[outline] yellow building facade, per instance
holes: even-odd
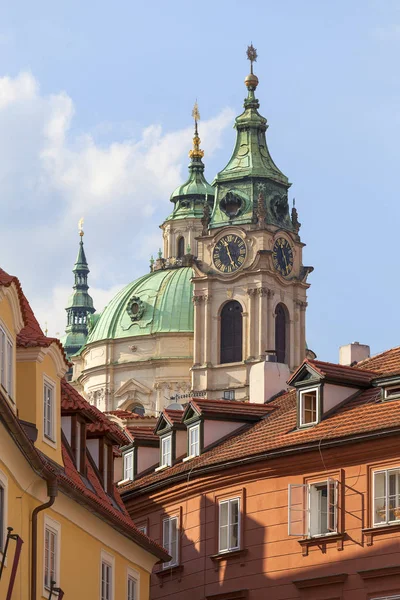
[[[114,459],[119,445],[126,443],[125,434],[74,391],[63,378],[69,366],[59,341],[43,334],[23,293],[18,280],[0,269],[0,574],[0,598],[8,600],[70,599],[101,600],[144,600],[149,598],[149,579],[155,562],[168,559],[166,552],[136,528],[126,512],[114,484],[120,476],[114,473]]]

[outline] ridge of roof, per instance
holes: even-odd
[[[245,431],[236,432],[227,440],[188,462],[182,462],[162,471],[147,475],[125,485],[121,490],[123,497],[130,494],[143,493],[147,487],[164,486],[174,478],[185,477],[190,469],[192,479],[200,471],[208,467],[218,469],[227,468],[227,463],[234,463],[240,460],[259,460],[263,455],[274,452],[312,448],[317,443],[326,443],[336,440],[350,441],[355,436],[387,431],[400,430],[400,401],[382,402],[380,389],[376,387],[369,387],[352,396],[329,414],[329,418],[324,419],[314,426],[307,428],[297,428],[297,406],[296,391],[292,390],[274,399],[275,410],[268,417],[248,426]]]
[[[191,398],[188,403],[197,408],[198,412],[202,415],[207,416],[205,415],[213,416],[222,415],[228,418],[234,418],[241,417],[245,420],[251,420],[261,418],[270,412],[274,410],[275,406],[271,403],[271,404],[252,403],[243,401],[217,399],[217,400],[198,398]]]
[[[362,368],[356,368],[353,366],[344,365],[313,359],[314,360],[305,359],[288,380],[289,385],[295,380],[297,376],[304,367],[308,365],[322,377],[325,377],[329,380],[343,384],[350,383],[359,385],[368,386],[372,380],[376,377],[376,372]]]

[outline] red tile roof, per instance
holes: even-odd
[[[62,353],[64,359],[67,366],[70,366],[61,343],[59,339],[46,336],[43,332],[31,308],[29,303],[24,294],[20,283],[17,277],[7,274],[4,270],[0,268],[0,286],[8,287],[14,283],[16,287],[20,303],[21,312],[23,317],[24,325],[23,329],[17,334],[17,345],[20,347],[49,347],[53,342],[57,345]]]
[[[196,472],[208,467],[224,469],[232,462],[245,459],[252,460],[261,455],[287,450],[297,451],[301,448],[320,446],[329,440],[346,440],[358,435],[395,430],[400,431],[400,401],[382,402],[380,389],[375,387],[356,392],[345,402],[340,405],[318,424],[310,428],[297,429],[297,404],[296,391],[287,392],[273,401],[276,410],[256,424],[243,427],[238,433],[234,432],[228,439],[201,455],[185,463],[181,462],[163,471],[146,475],[119,488],[124,493],[131,491],[141,493],[150,485],[169,485],[174,478],[184,477],[190,469],[192,479]]]
[[[198,398],[192,398],[189,403],[203,416],[210,419],[221,416],[227,420],[252,421],[257,421],[276,408],[272,404],[262,404],[239,401],[223,400],[222,399],[214,400]]]
[[[114,486],[114,503],[104,490],[97,476],[88,459],[86,459],[87,473],[87,484],[77,471],[70,454],[64,442],[62,444],[62,450],[63,466],[56,463],[35,447],[5,398],[0,389],[0,418],[34,470],[42,477],[51,480],[55,479],[61,491],[76,500],[93,513],[133,541],[162,560],[168,560],[168,555],[163,548],[138,530],[126,511],[118,491]]]
[[[349,384],[359,387],[368,387],[373,379],[376,377],[376,373],[372,370],[367,370],[367,366],[357,369],[353,367],[315,360],[310,360],[306,359],[298,368],[289,380],[289,384],[294,380],[304,365],[309,365],[323,377],[328,381],[334,383],[339,383],[343,385]]]
[[[128,426],[127,428],[130,434],[134,441],[141,442],[154,442],[157,446],[159,443],[159,436],[155,435],[152,429],[147,427]]]
[[[381,375],[391,375],[400,373],[400,347],[395,347],[379,354],[363,360],[356,365],[356,368],[361,369],[369,369]]]

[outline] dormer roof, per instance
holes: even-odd
[[[136,446],[144,446],[159,447],[159,437],[155,434],[151,428],[145,427],[137,427],[133,426],[127,428],[130,435],[132,439],[131,445]]]
[[[184,412],[183,410],[178,410],[165,408],[162,412],[155,427],[154,432],[156,434],[160,434],[165,432],[174,430],[179,429],[186,429],[182,421],[182,417]]]
[[[182,419],[184,421],[192,417],[195,413],[204,418],[219,420],[249,422],[256,422],[274,410],[274,404],[261,404],[238,401],[222,400],[214,400],[198,398],[191,399],[184,412]]]
[[[376,373],[371,370],[363,369],[356,369],[352,367],[326,362],[315,360],[311,360],[305,359],[288,381],[288,385],[298,387],[303,385],[321,382],[323,381],[344,386],[353,386],[359,388],[364,388],[369,387],[372,381],[376,377]]]

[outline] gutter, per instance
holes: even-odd
[[[269,459],[277,458],[300,452],[309,452],[323,447],[326,448],[347,445],[345,444],[362,442],[370,439],[386,437],[399,433],[399,428],[380,432],[374,432],[367,434],[363,434],[349,438],[332,440],[324,442],[320,441],[311,445],[303,446],[297,446],[286,449],[278,450],[265,453],[255,456],[251,456],[223,463],[218,463],[207,467],[192,468],[192,470],[175,475],[141,488],[126,492],[120,491],[120,494],[123,499],[124,503],[133,497],[142,495],[162,487],[169,486],[173,483],[187,479],[189,474],[191,477],[205,474],[223,469],[236,467],[243,464],[254,463]]]
[[[37,600],[37,540],[38,518],[39,513],[49,508],[54,504],[58,491],[57,481],[55,477],[47,480],[47,492],[49,497],[48,501],[36,507],[32,513],[32,540],[31,547],[32,545],[31,560],[31,587],[30,600]]]

